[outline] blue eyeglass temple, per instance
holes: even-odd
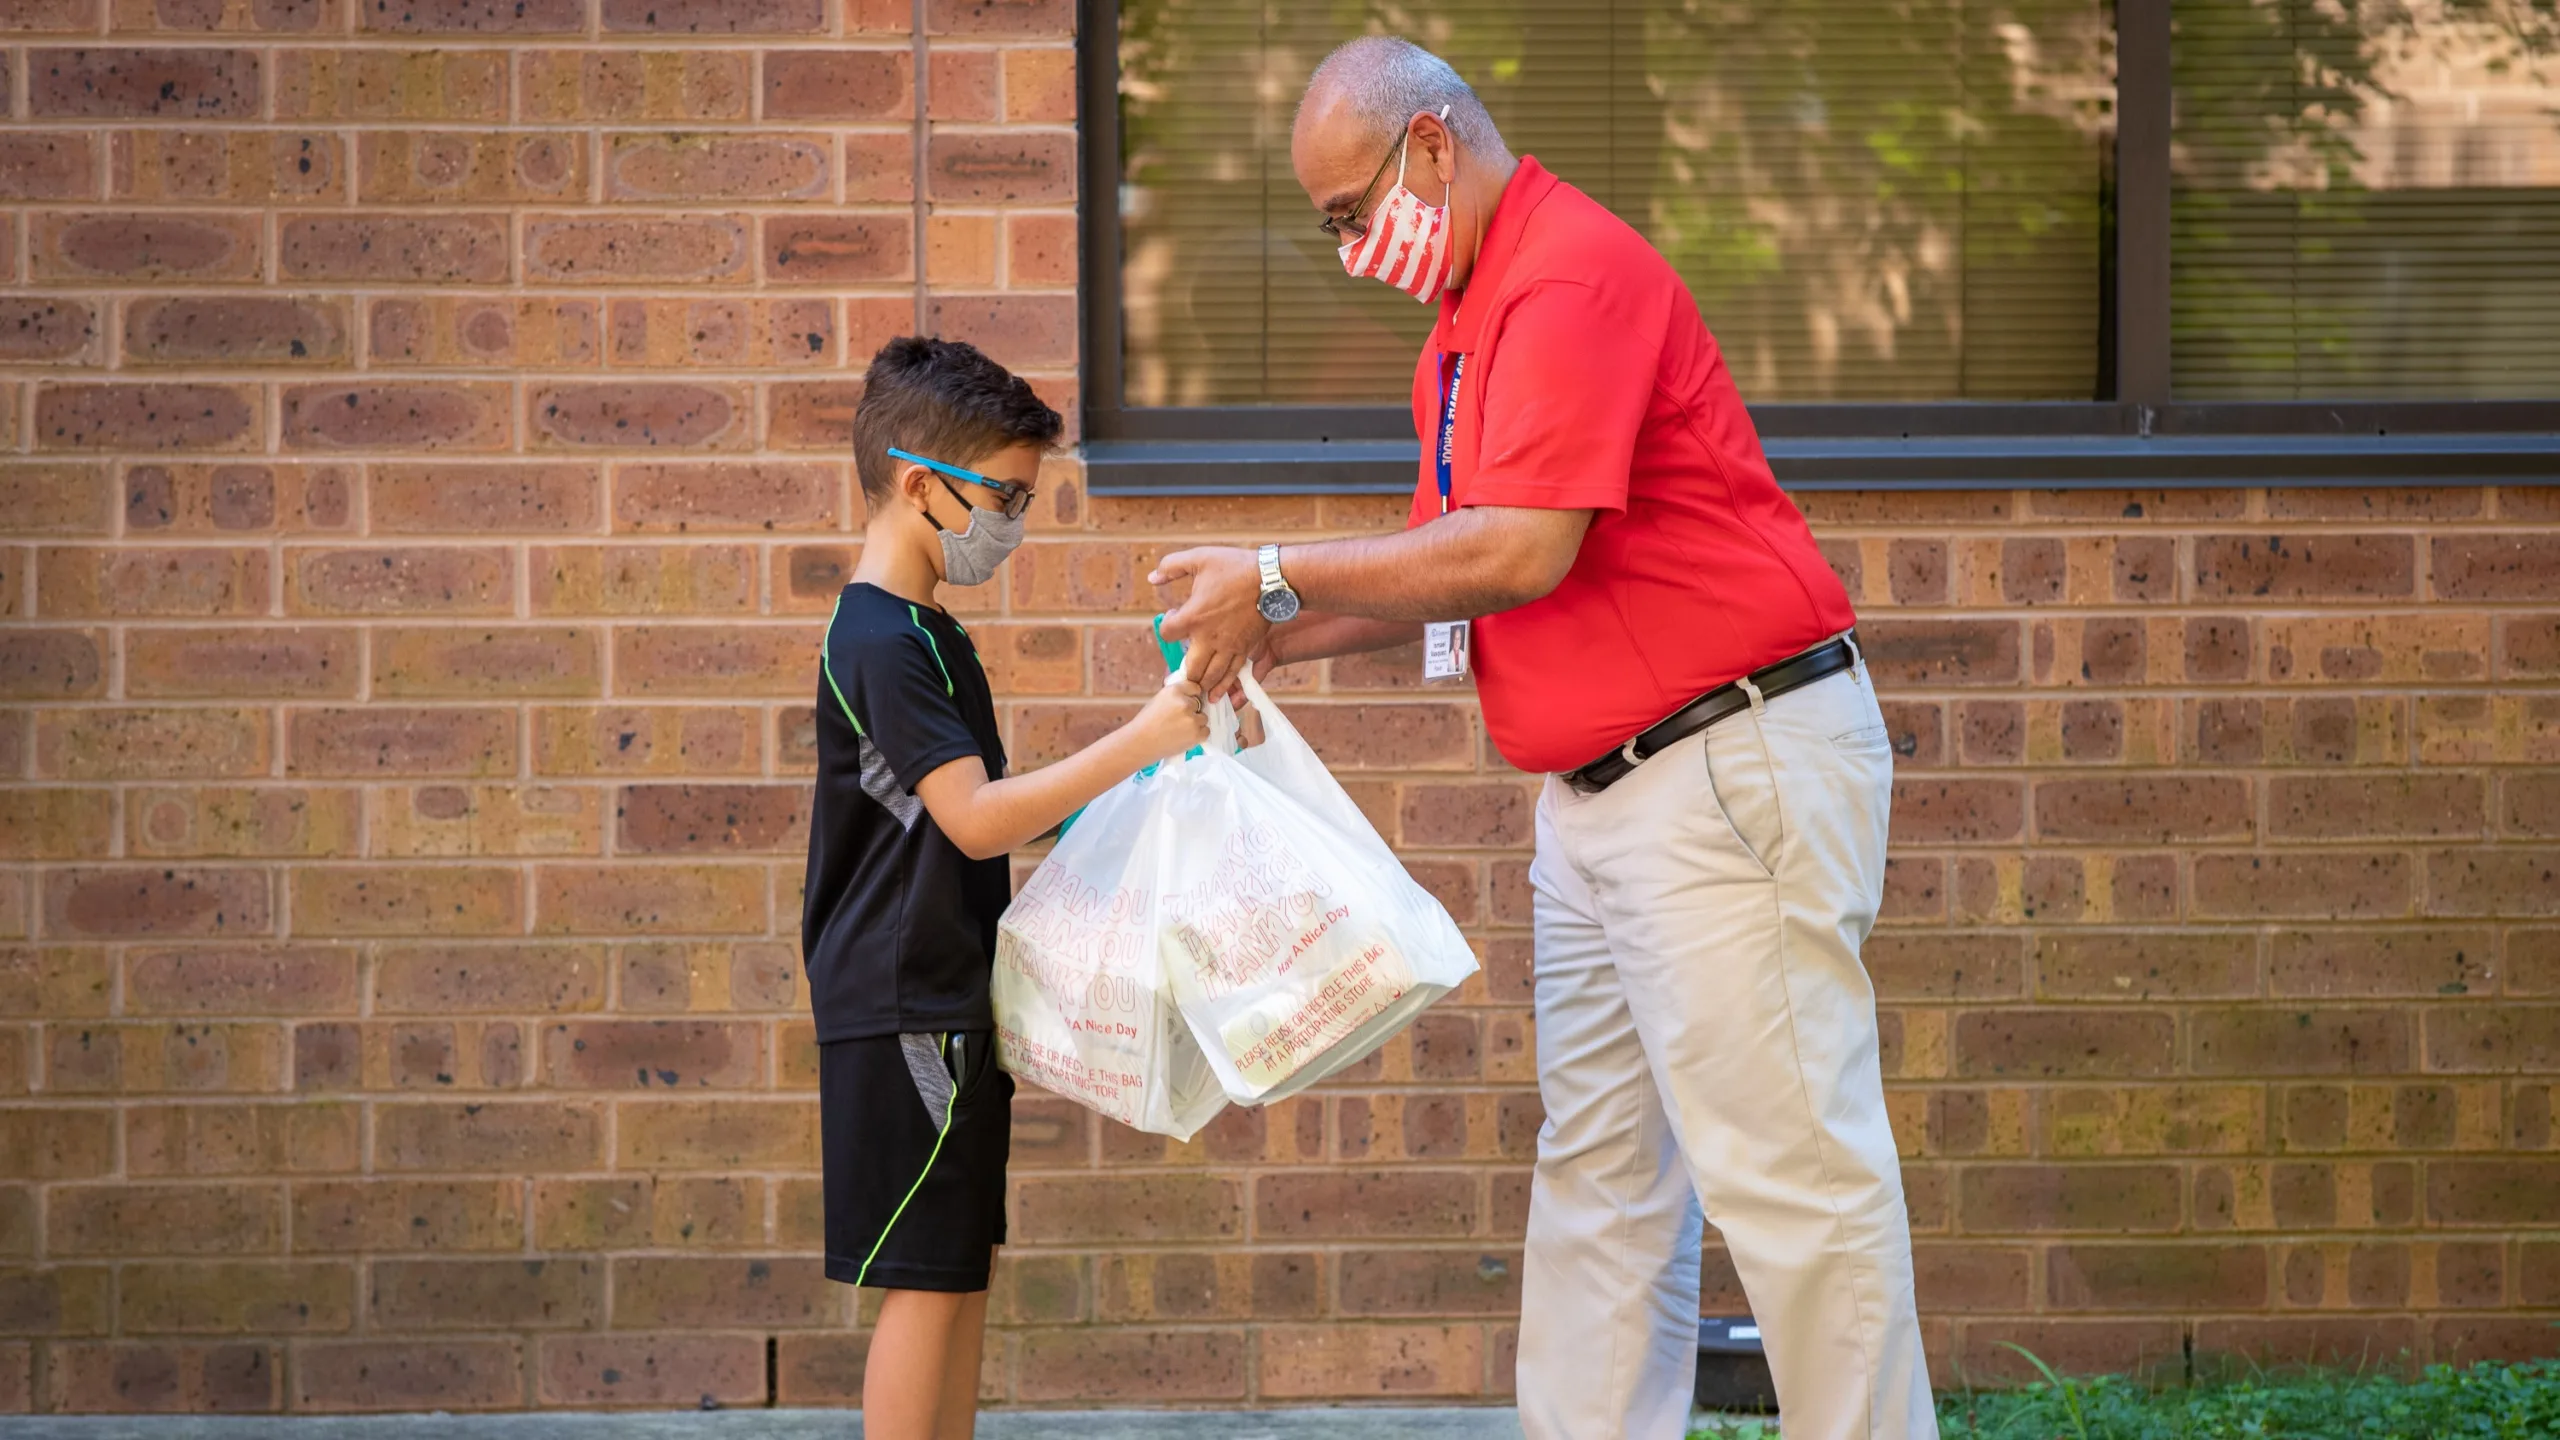
[[[1022,487],[1013,483],[995,480],[968,470],[893,447],[888,447],[886,453],[893,458],[923,465],[939,473],[988,488],[1009,499]]]

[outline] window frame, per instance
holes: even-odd
[[[1778,479],[1790,489],[2072,488],[2560,483],[2560,400],[2179,402],[2170,399],[2171,0],[2116,0],[2118,74],[2112,312],[2103,317],[2116,400],[2042,402],[1765,403],[1749,407]],[[1090,492],[1101,495],[1410,493],[1421,456],[1408,413],[1399,406],[1128,407],[1122,404],[1118,0],[1079,0],[1081,431]]]

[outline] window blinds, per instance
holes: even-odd
[[[2181,400],[2534,398],[2560,396],[2560,68],[2548,6],[2431,0],[2180,0],[2173,8],[2172,386]]]
[[[2093,399],[2098,391],[2108,270],[2104,218],[2112,119],[2112,28],[2101,0],[2024,0],[1998,6],[1934,0],[1443,0],[1428,7],[1279,0],[1122,0],[1121,45],[1123,397],[1126,406],[1402,403],[1431,311],[1379,284],[1348,279],[1288,167],[1288,134],[1304,79],[1332,46],[1362,33],[1400,32],[1447,57],[1483,96],[1515,154],[1529,154],[1636,225],[1683,274],[1749,401]]]

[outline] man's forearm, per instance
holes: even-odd
[[[1553,546],[1538,546],[1520,524],[1521,511],[1496,519],[1501,513],[1469,508],[1395,535],[1284,545],[1280,564],[1289,583],[1311,609],[1381,620],[1420,622],[1467,619],[1516,607],[1548,592],[1561,577],[1561,567],[1540,564]],[[1567,564],[1580,538],[1581,512],[1545,512],[1537,518],[1573,527],[1560,552]]]
[[[1284,665],[1311,662],[1338,656],[1389,649],[1418,640],[1422,635],[1418,622],[1375,619],[1356,615],[1310,613],[1273,631],[1270,644],[1274,663]]]

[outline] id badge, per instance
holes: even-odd
[[[1426,681],[1464,680],[1469,670],[1470,621],[1434,622],[1426,624],[1422,678]]]

